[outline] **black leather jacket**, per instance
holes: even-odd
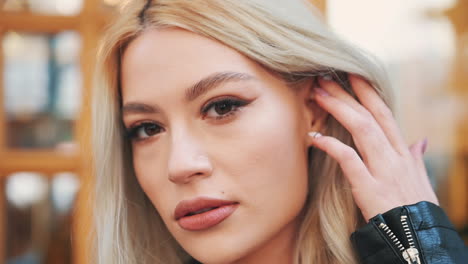
[[[420,202],[416,204],[399,207],[393,209],[383,214],[380,214],[372,218],[366,225],[359,229],[351,235],[351,239],[361,260],[361,264],[396,264],[400,263],[404,264],[408,263],[421,264],[468,264],[468,249],[458,234],[442,209],[436,205],[429,202]]]

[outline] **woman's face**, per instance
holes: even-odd
[[[308,190],[307,167],[307,135],[313,115],[308,104],[309,85],[303,85],[295,90],[257,64],[234,50],[215,41],[184,30],[172,28],[149,30],[130,43],[124,54],[122,65],[122,110],[123,120],[132,142],[134,167],[137,178],[142,188],[154,205],[171,233],[184,249],[195,258],[205,263],[229,263],[271,254],[282,255],[291,253],[299,222],[298,216],[305,203]]]

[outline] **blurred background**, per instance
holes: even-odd
[[[88,239],[92,233],[91,212],[88,198],[93,184],[89,159],[90,90],[97,42],[104,27],[116,13],[120,0],[0,0],[0,263],[12,264],[61,263],[86,263]],[[352,0],[311,0],[324,14],[331,27],[342,37],[377,56],[385,65],[393,81],[397,117],[409,145],[426,136],[430,140],[425,157],[427,169],[442,205],[462,235],[468,240],[468,0]],[[288,0],[270,0],[271,4],[291,6]]]

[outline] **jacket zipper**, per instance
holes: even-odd
[[[387,235],[390,239],[400,251],[403,257],[408,264],[421,264],[419,256],[419,252],[415,245],[413,237],[410,229],[408,223],[407,215],[402,215],[400,219],[409,245],[406,249],[401,242],[396,236],[392,230],[384,223],[380,223],[379,226]]]

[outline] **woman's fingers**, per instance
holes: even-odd
[[[357,147],[365,160],[366,162],[371,157],[384,157],[390,154],[393,154],[393,150],[381,128],[370,113],[363,113],[357,111],[342,100],[330,94],[321,88],[316,88],[316,100],[320,106],[338,120],[351,134]],[[373,168],[373,164],[369,164],[371,171]],[[377,160],[384,160],[384,158],[377,158]],[[377,167],[382,164],[376,164]]]
[[[355,75],[349,74],[349,80],[354,91],[364,107],[372,114],[386,135],[388,140],[397,152],[401,154],[408,154],[408,148],[401,134],[396,121],[390,109],[384,102],[375,89],[365,80]]]
[[[319,133],[309,133],[313,145],[318,148],[325,152],[338,162],[348,180],[353,188],[355,188],[361,185],[374,181],[373,177],[372,177],[367,168],[359,156],[354,149],[333,137],[320,135]]]
[[[343,89],[337,82],[330,80],[323,79],[326,77],[323,78],[318,78],[318,82],[320,87],[327,91],[330,94],[336,98],[340,99],[351,107],[358,112],[363,113],[365,113],[366,109],[350,94]]]

